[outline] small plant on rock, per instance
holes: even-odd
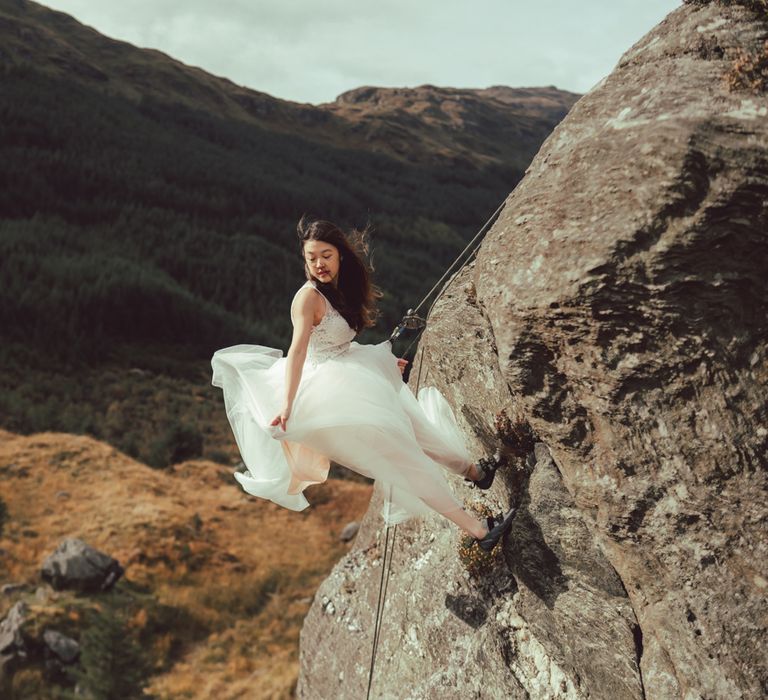
[[[765,40],[763,47],[753,52],[749,52],[739,49],[736,53],[729,71],[724,75],[724,79],[730,91],[741,90],[748,90],[756,94],[764,92],[768,89],[768,40]]]
[[[512,419],[506,414],[506,409],[503,409],[496,414],[494,424],[499,438],[508,450],[517,457],[524,458],[534,450],[536,437],[529,423],[519,414]]]
[[[479,579],[492,570],[501,556],[502,546],[497,546],[490,552],[486,552],[476,544],[474,538],[465,534],[459,541],[458,554],[460,561],[471,577]],[[493,515],[491,509],[488,505],[481,503],[464,504],[466,509],[482,518]]]

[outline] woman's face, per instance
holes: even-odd
[[[336,284],[340,263],[339,251],[337,247],[325,241],[310,240],[304,243],[304,256],[305,262],[311,273],[314,278],[322,282]]]

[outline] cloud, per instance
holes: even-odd
[[[576,7],[567,0],[539,0],[536,4],[519,0],[377,0],[219,0],[135,0],[129,3],[116,0],[54,0],[52,5],[109,36],[162,51],[182,61],[246,86],[286,99],[315,103],[333,100],[340,93],[362,85],[412,86],[426,83],[460,87],[551,85],[583,93],[611,71],[621,54],[679,4],[679,0],[581,0]]]

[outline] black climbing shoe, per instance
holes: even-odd
[[[481,478],[476,481],[465,477],[465,481],[469,482],[471,486],[486,490],[490,488],[494,480],[497,469],[503,464],[500,454],[497,452],[492,458],[486,457],[477,461],[476,465],[481,473]]]
[[[474,538],[474,540],[485,552],[491,552],[501,539],[503,535],[507,532],[513,521],[516,509],[513,507],[504,514],[499,513],[495,516],[487,516],[486,520],[488,525],[489,531],[483,538]]]

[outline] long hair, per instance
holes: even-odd
[[[302,259],[306,278],[314,283],[357,333],[365,328],[375,326],[379,313],[375,302],[384,294],[370,279],[374,268],[368,259],[370,224],[362,230],[353,228],[348,234],[331,222],[323,220],[308,220],[304,214],[297,225],[300,252]],[[326,242],[335,246],[342,257],[337,278],[337,286],[320,281],[312,276],[304,257],[304,243],[311,240]]]

